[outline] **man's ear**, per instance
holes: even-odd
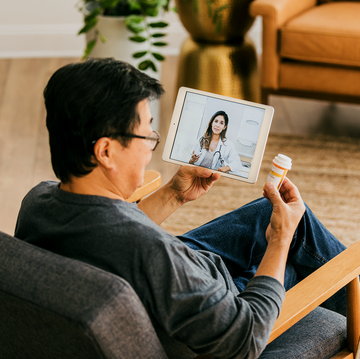
[[[102,138],[101,138],[95,143],[94,148],[94,154],[96,162],[106,168],[111,168],[112,166],[111,160],[112,156],[113,147],[113,140],[109,138],[105,137],[104,137]]]

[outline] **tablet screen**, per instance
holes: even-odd
[[[189,89],[182,88],[182,92],[178,98],[177,105],[175,109],[172,124],[176,126],[173,132],[169,131],[171,145],[167,146],[168,159],[179,163],[187,164],[209,168],[237,179],[248,180],[253,166],[257,166],[256,177],[259,169],[267,138],[271,121],[267,119],[266,113],[270,106],[266,106]],[[257,153],[261,158],[253,163]],[[271,119],[273,111],[271,111]],[[261,148],[259,153],[259,145]]]

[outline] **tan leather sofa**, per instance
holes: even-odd
[[[360,103],[360,1],[300,0],[256,0],[251,3],[250,12],[252,16],[263,16],[263,41],[261,85],[262,89],[262,102],[267,103],[269,94],[274,94],[355,103]]]

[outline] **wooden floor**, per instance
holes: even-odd
[[[16,222],[17,214],[23,197],[32,187],[41,181],[55,179],[51,168],[47,133],[45,125],[45,112],[42,94],[44,88],[49,78],[55,70],[64,65],[77,60],[68,58],[56,58],[52,59],[20,59],[0,60],[0,230],[13,235]],[[275,108],[275,115],[272,127],[271,133],[294,133],[298,134],[321,133],[360,137],[360,106],[333,105],[321,102],[279,98],[273,98],[271,103]],[[178,60],[177,56],[169,56],[162,66],[162,80],[166,93],[161,101],[159,132],[166,138],[169,121],[171,117],[176,91],[176,81]],[[154,154],[153,158],[148,167],[150,169],[155,169],[161,172],[163,182],[167,181],[176,170],[177,166],[163,162],[161,158],[164,140]]]

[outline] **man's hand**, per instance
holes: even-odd
[[[273,210],[269,225],[266,232],[266,238],[268,242],[268,246],[261,262],[256,272],[255,276],[264,275],[273,277],[284,284],[285,268],[289,249],[294,233],[305,210],[305,206],[302,200],[299,192],[296,186],[289,180],[286,177],[279,191],[275,188],[273,184],[269,182],[265,184],[264,191],[264,196],[270,201],[273,206]]]
[[[280,241],[279,243],[290,245],[294,233],[305,211],[305,206],[297,188],[287,177],[285,179],[279,191],[275,188],[273,184],[269,182],[265,184],[263,195],[270,201],[273,206],[273,210],[270,222],[266,232],[266,238],[269,243],[275,241],[275,242]]]
[[[169,187],[173,193],[178,202],[182,204],[196,199],[207,193],[215,181],[219,179],[220,174],[216,173],[212,173],[211,170],[202,168],[200,167],[182,166],[174,176],[169,183]]]
[[[178,171],[171,180],[157,191],[147,197],[138,204],[138,206],[143,212],[147,214],[149,218],[159,225],[167,218],[186,202],[191,201],[198,198],[207,192],[215,181],[219,179],[220,174],[212,174],[211,170],[199,167],[183,166]]]

